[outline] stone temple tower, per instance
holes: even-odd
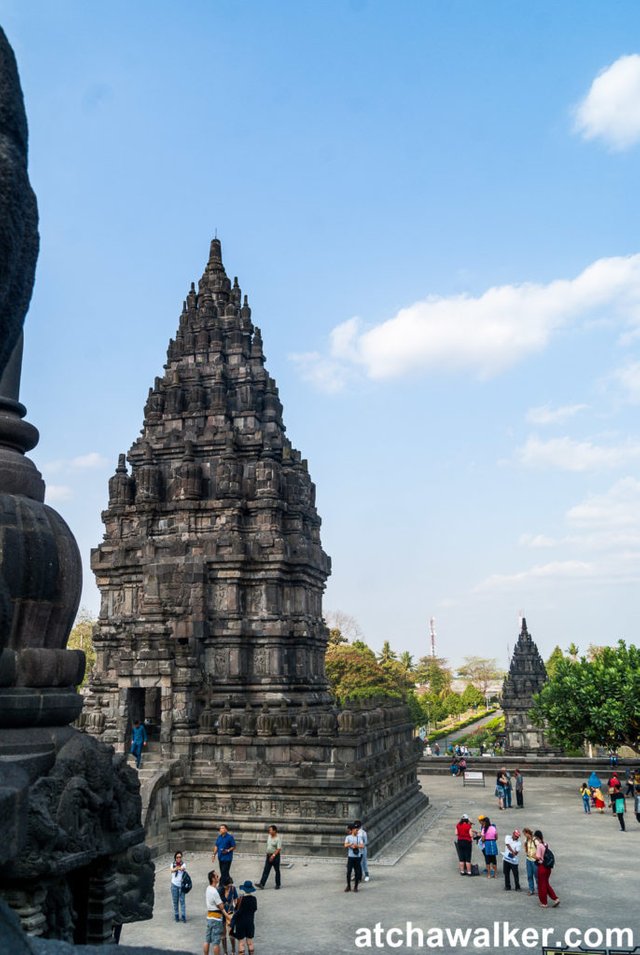
[[[331,565],[320,544],[320,522],[306,462],[286,437],[277,386],[266,370],[260,330],[252,324],[250,308],[235,278],[232,285],[222,264],[220,241],[213,239],[204,275],[186,296],[176,336],[169,343],[165,372],[149,391],[142,431],[110,481],[104,540],[91,556],[103,603],[95,635],[97,661],[84,718],[86,729],[122,749],[134,719],[146,720],[151,754],[168,790],[151,798],[147,829],[158,848],[167,845],[171,832],[185,845],[200,846],[222,820],[261,844],[265,825],[272,821],[288,829],[287,851],[330,851],[350,816],[362,816],[380,843],[404,824],[425,802],[415,778],[418,758],[406,709],[396,703],[334,709],[323,669],[327,635],[320,602]]]
[[[505,716],[505,754],[521,755],[551,752],[552,749],[546,741],[542,730],[534,725],[529,718],[528,713],[532,706],[534,696],[542,687],[548,679],[545,667],[537,647],[527,629],[526,620],[523,617],[521,630],[513,652],[509,672],[505,680],[503,691],[502,706]]]

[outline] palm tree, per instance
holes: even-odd
[[[397,654],[391,649],[389,641],[385,641],[380,652],[377,656],[378,662],[382,664],[397,660]]]
[[[413,658],[411,654],[407,651],[403,651],[399,658],[399,662],[403,669],[408,673],[413,670]]]

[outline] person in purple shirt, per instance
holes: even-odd
[[[228,830],[226,825],[222,824],[219,828],[219,834],[212,852],[212,863],[218,857],[221,875],[221,882],[223,882],[230,876],[230,869],[233,859],[233,852],[236,846],[235,840],[232,834]]]

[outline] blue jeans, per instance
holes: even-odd
[[[583,801],[584,811],[585,813],[590,814],[591,810],[590,801],[590,797],[587,793],[583,797]]]
[[[180,906],[183,921],[186,921],[186,899],[185,894],[182,890],[181,886],[178,886],[171,883],[171,892],[175,919],[179,921],[179,908]]]
[[[512,790],[511,786],[505,786],[504,789],[504,802],[505,808],[512,808]]]
[[[361,865],[362,873],[363,877],[369,877],[368,862],[367,848],[366,846],[362,849],[361,856]]]
[[[534,860],[527,858],[526,861],[526,868],[529,891],[534,894],[537,890],[537,866]]]

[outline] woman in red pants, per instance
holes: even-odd
[[[539,902],[542,907],[548,907],[547,902],[549,897],[552,901],[552,906],[555,907],[559,905],[560,901],[549,882],[551,871],[551,867],[544,864],[545,853],[548,847],[544,840],[543,833],[539,830],[534,831],[534,839],[537,847],[536,854]]]

